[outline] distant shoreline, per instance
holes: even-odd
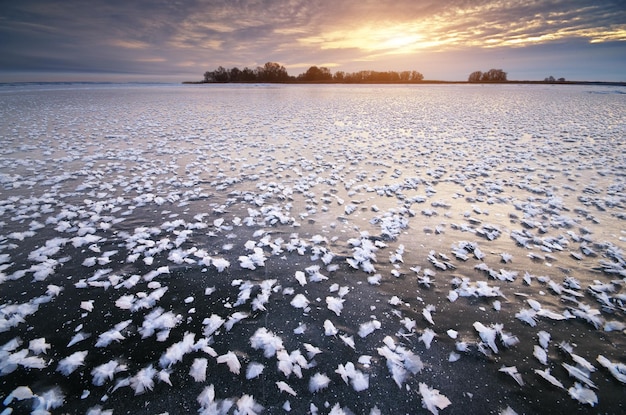
[[[481,85],[506,84],[537,85],[585,85],[608,86],[626,86],[626,81],[621,82],[609,81],[556,81],[552,82],[548,81],[489,81],[482,82],[454,81],[424,80],[417,82],[349,82],[327,81],[299,81],[277,82],[216,82],[194,81],[183,81],[182,84],[198,85],[240,84],[257,84],[261,83],[284,84],[310,84],[331,85],[335,84],[350,85],[357,85],[361,84],[374,85],[418,85],[425,84],[429,85],[438,84],[458,84]]]
[[[169,82],[125,82],[103,81],[31,81],[9,82],[0,82],[0,85],[7,86],[32,85],[83,85],[87,86],[92,85],[173,85],[179,84],[188,85],[251,84],[274,84],[297,85],[301,84],[308,85],[414,85],[461,85],[465,84],[472,85],[492,85],[496,84],[525,85],[578,85],[626,87],[626,81],[556,81],[552,82],[546,81],[489,81],[481,82],[428,80],[403,82],[404,81],[390,82],[341,82],[332,80],[330,81],[297,81],[275,82],[215,82],[195,81]]]

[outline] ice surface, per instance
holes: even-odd
[[[200,413],[336,413],[412,413],[423,405],[430,412],[576,413],[591,404],[598,413],[623,413],[624,365],[626,314],[625,157],[626,107],[621,87],[510,85],[271,85],[159,86],[155,85],[0,86],[0,365],[2,412],[59,411],[66,413],[174,413],[181,408]]]

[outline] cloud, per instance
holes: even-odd
[[[181,73],[181,68],[191,71],[195,62],[199,73],[216,66],[256,66],[268,61],[279,61],[288,68],[300,69],[304,63],[333,65],[348,68],[365,62],[396,70],[421,68],[399,68],[388,66],[394,63],[438,53],[462,54],[468,51],[533,48],[539,45],[581,41],[591,44],[615,43],[626,46],[626,13],[621,0],[597,2],[592,0],[505,0],[497,2],[482,0],[317,0],[136,0],[21,0],[4,4],[0,25],[0,67],[15,71],[26,70],[104,71],[138,73]]]
[[[117,47],[125,49],[145,49],[149,47],[149,44],[145,42],[139,41],[128,40],[120,39],[114,39],[110,41],[110,44]]]
[[[530,45],[572,38],[584,38],[591,42],[608,41],[626,41],[626,21],[610,17],[612,9],[602,4],[577,6],[577,2],[536,2],[510,1],[506,2],[470,2],[470,6],[461,7],[469,2],[448,2],[447,7],[429,9],[430,15],[419,15],[424,9],[417,9],[412,12],[407,4],[406,15],[385,14],[384,9],[374,11],[371,4],[350,20],[338,19],[312,36],[304,36],[298,39],[302,45],[317,47],[321,49],[340,48],[355,48],[366,51],[388,51],[393,54],[415,52],[426,49],[446,50],[471,47],[487,48]],[[551,8],[545,6],[549,3]]]

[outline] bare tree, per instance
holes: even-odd
[[[470,74],[468,78],[468,82],[480,82],[483,74],[482,71],[475,71]]]

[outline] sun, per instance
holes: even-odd
[[[397,23],[387,23],[381,24],[377,22],[375,23],[363,24],[359,26],[325,33],[313,37],[301,38],[300,42],[310,45],[314,44],[323,49],[355,48],[369,52],[388,54],[410,54],[422,49],[430,48],[438,45],[432,39],[428,39],[425,34],[429,32],[428,28],[419,22]]]
[[[380,47],[384,49],[390,48],[403,50],[407,48],[411,49],[417,46],[424,40],[422,35],[417,34],[392,34],[388,39],[380,42]]]

